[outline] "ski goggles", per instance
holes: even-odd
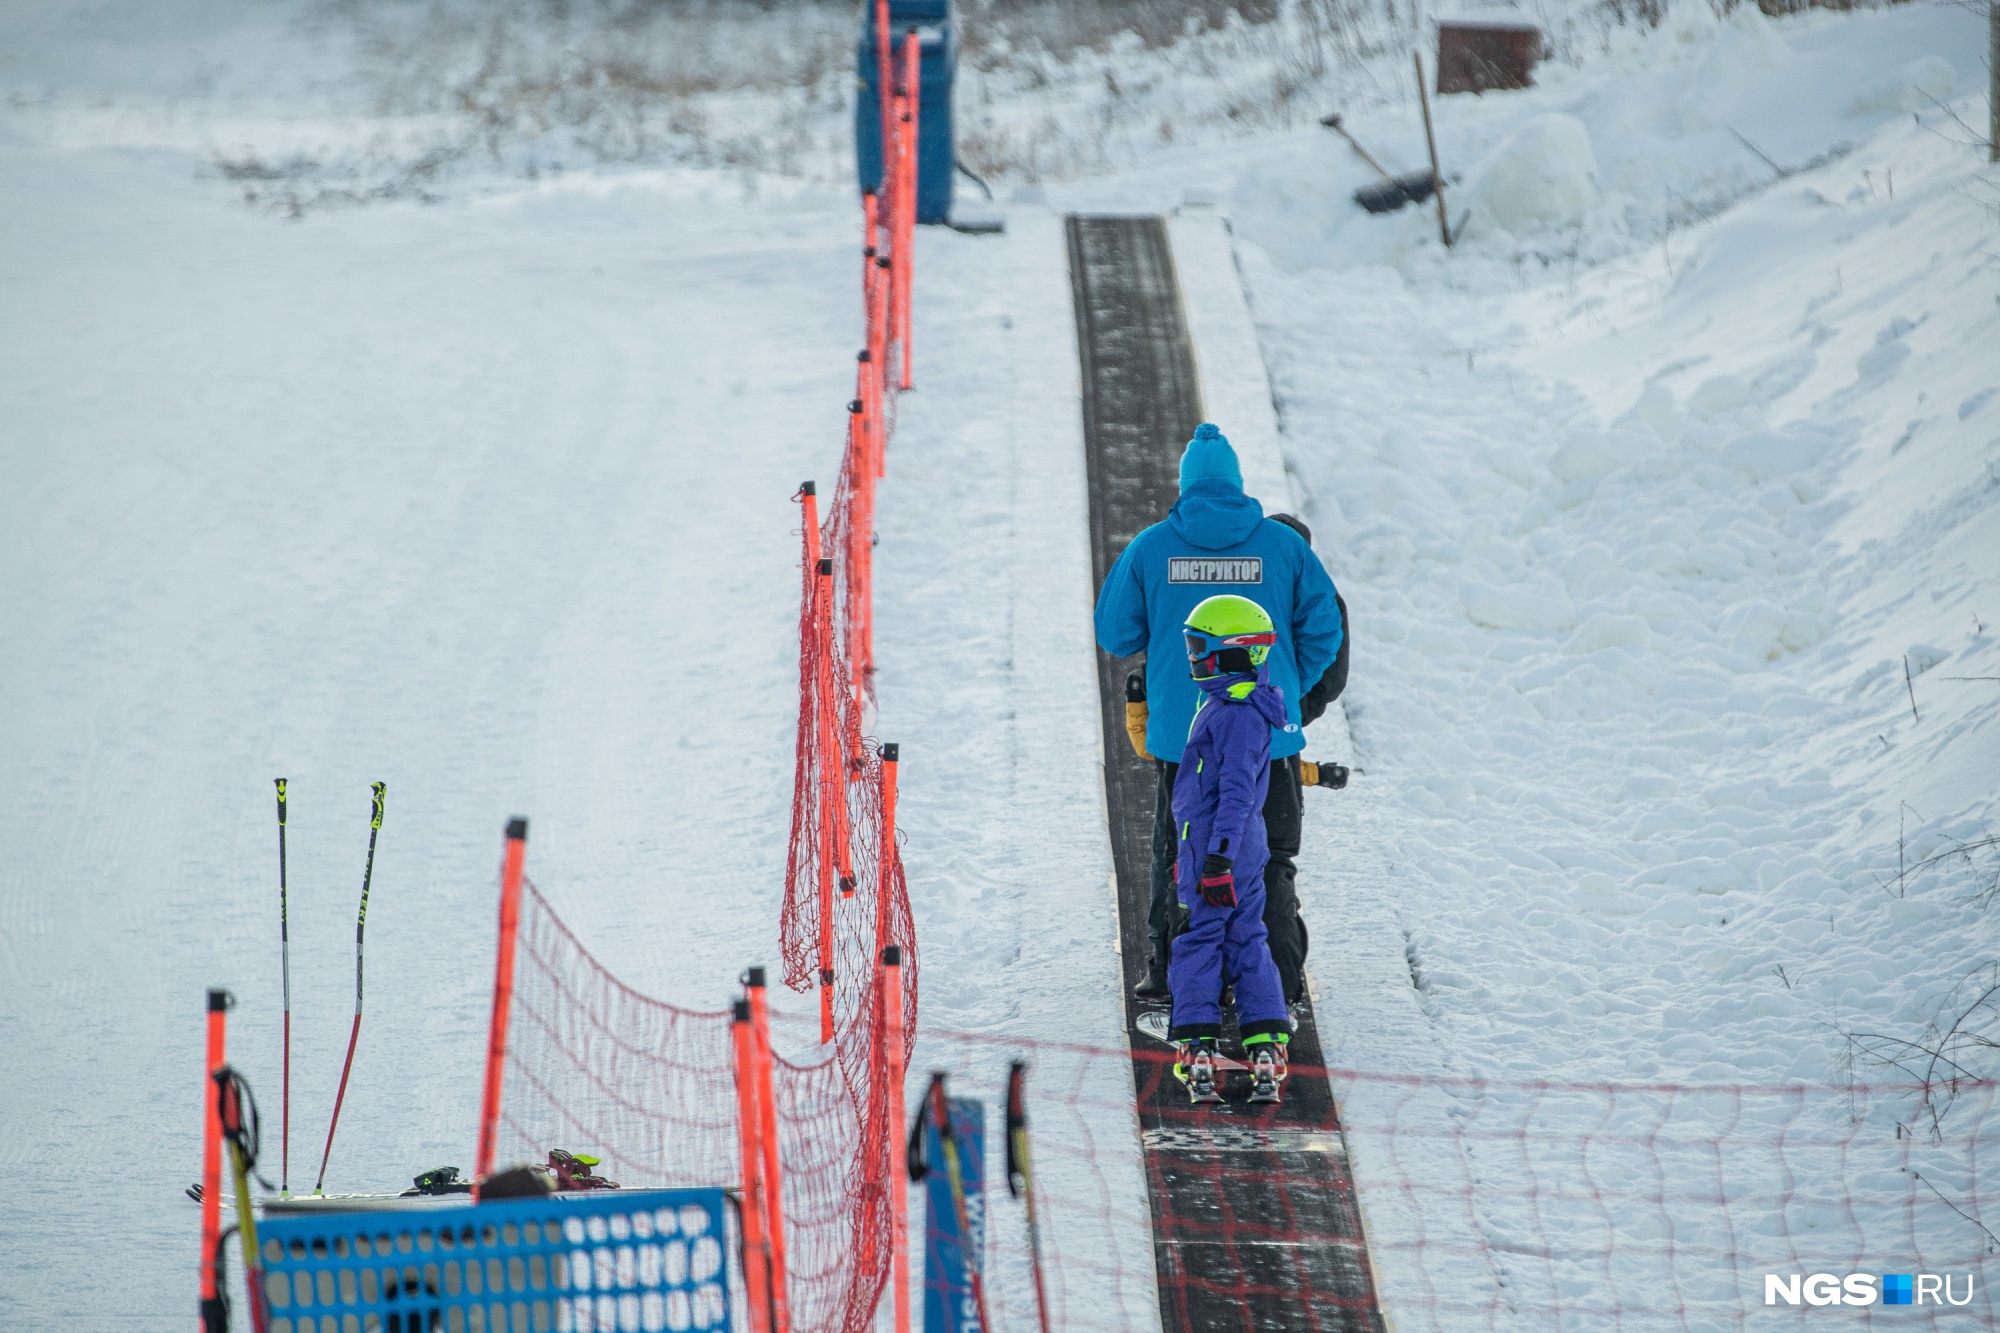
[[[1212,635],[1189,627],[1184,632],[1188,654],[1195,677],[1202,678],[1220,674],[1217,657],[1225,648],[1267,649],[1276,643],[1275,632]],[[1261,655],[1252,651],[1251,656],[1254,663]]]

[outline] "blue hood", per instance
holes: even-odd
[[[1244,494],[1241,488],[1220,479],[1209,478],[1191,482],[1171,510],[1168,521],[1176,532],[1191,545],[1208,550],[1222,550],[1242,544],[1255,532],[1264,518],[1260,502]]]
[[[1193,681],[1211,703],[1248,703],[1263,717],[1267,724],[1281,731],[1288,728],[1288,719],[1283,692],[1269,683],[1269,668],[1258,667],[1254,677],[1241,674],[1227,674]]]

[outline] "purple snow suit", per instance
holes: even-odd
[[[1263,813],[1269,781],[1271,730],[1288,725],[1282,692],[1269,685],[1267,669],[1260,668],[1255,679],[1232,674],[1195,682],[1202,691],[1173,790],[1173,812],[1180,836],[1175,878],[1179,900],[1190,912],[1189,930],[1174,940],[1169,968],[1174,1040],[1220,1036],[1220,997],[1225,981],[1233,987],[1240,1035],[1290,1031],[1280,978],[1272,960],[1263,921],[1264,871],[1270,856]],[[1205,858],[1210,853],[1231,857],[1237,904],[1234,908],[1208,905],[1198,888]]]

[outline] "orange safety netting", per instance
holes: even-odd
[[[601,1156],[599,1171],[624,1187],[691,1187],[738,1181],[742,1167],[737,1082],[729,1012],[689,1010],[643,995],[618,980],[582,946],[532,884],[524,883],[515,958],[516,974],[499,1131],[499,1161],[541,1161],[556,1148]],[[857,1333],[869,1325],[889,1270],[892,1239],[885,1201],[897,1119],[871,1110],[885,1104],[864,1060],[858,1081],[834,1050],[806,1063],[773,1058],[772,1078],[782,1176],[791,1327],[801,1333]]]

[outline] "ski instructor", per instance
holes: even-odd
[[[1264,917],[1269,946],[1289,1004],[1302,996],[1306,945],[1295,885],[1303,806],[1299,756],[1304,746],[1300,704],[1305,682],[1318,681],[1336,657],[1344,632],[1334,584],[1308,543],[1292,528],[1266,517],[1258,500],[1245,494],[1237,454],[1215,425],[1203,423],[1185,449],[1179,469],[1179,497],[1166,520],[1147,527],[1132,540],[1105,580],[1094,611],[1099,647],[1119,657],[1145,652],[1146,750],[1157,770],[1148,923],[1152,954],[1140,995],[1163,995],[1179,904],[1171,878],[1179,846],[1171,808],[1174,784],[1199,697],[1183,642],[1185,620],[1197,604],[1219,592],[1246,596],[1270,615],[1278,638],[1268,657],[1269,683],[1282,692],[1287,721],[1270,739],[1271,779],[1263,814],[1270,848]]]

